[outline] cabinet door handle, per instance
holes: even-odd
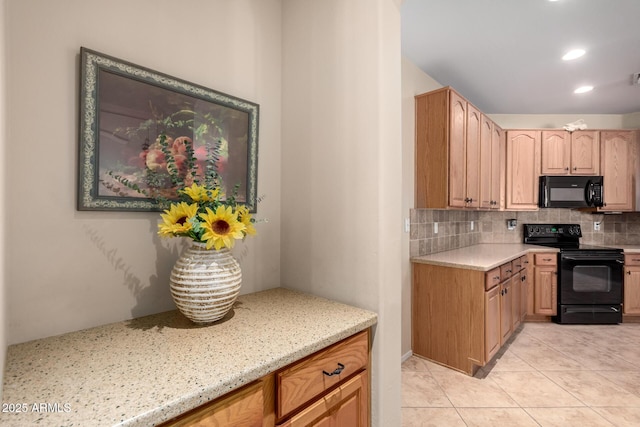
[[[323,370],[323,374],[327,376],[331,376],[338,375],[342,372],[345,367],[346,366],[338,362],[338,368],[336,368],[333,372],[329,373],[329,372]]]
[[[636,258],[632,259],[632,261],[636,262],[640,261],[640,259],[634,259]]]
[[[631,275],[631,271],[629,269],[627,272],[628,275]]]
[[[549,258],[545,258],[546,259],[542,259],[544,260],[542,261],[549,262],[553,260]]]
[[[511,273],[513,271],[511,269],[507,269],[506,271],[507,273]]]
[[[565,171],[568,171],[569,169],[569,167],[567,167],[566,166]]]
[[[493,279],[495,280],[499,280],[500,278],[500,276],[494,276]]]

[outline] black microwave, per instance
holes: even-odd
[[[541,176],[539,184],[539,207],[553,208],[603,207],[603,176]]]

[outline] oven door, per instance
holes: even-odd
[[[574,253],[561,253],[560,260],[559,303],[564,305],[569,304],[621,304],[623,293],[622,288],[624,259],[622,254],[614,254]]]

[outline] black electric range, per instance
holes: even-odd
[[[560,249],[558,256],[558,300],[557,315],[552,319],[558,323],[578,323],[601,324],[620,323],[622,319],[623,275],[624,258],[622,249],[581,244],[582,231],[579,224],[524,224],[524,243],[546,246]]]

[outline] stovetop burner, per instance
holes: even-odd
[[[580,238],[582,237],[581,226],[578,224],[524,224],[524,243],[559,248],[561,252],[572,251],[576,251],[587,252],[592,251],[614,253],[621,253],[622,249],[613,248],[586,244],[580,244]]]

